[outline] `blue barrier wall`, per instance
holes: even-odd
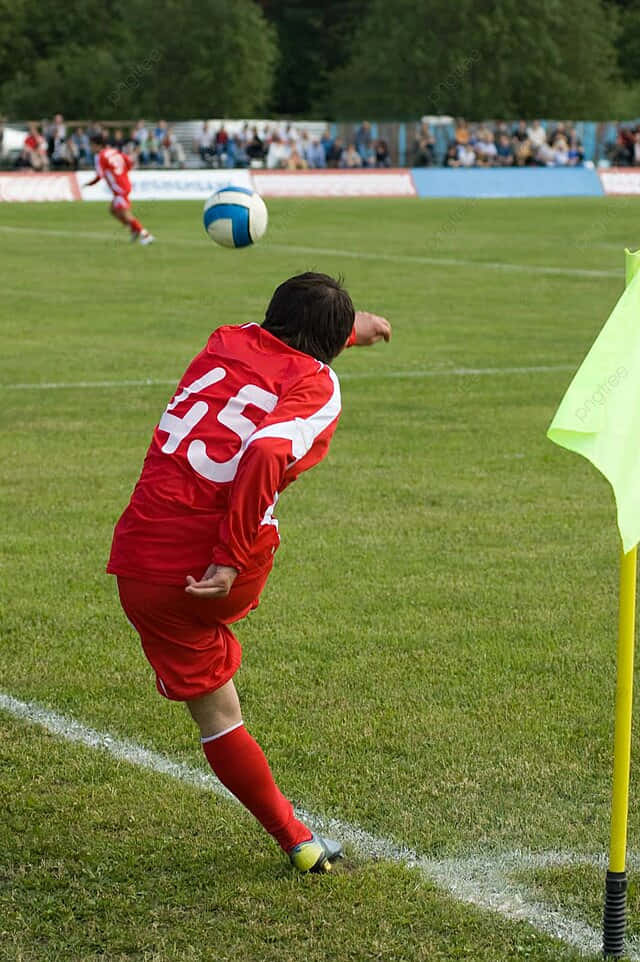
[[[489,168],[485,169],[435,168],[413,168],[412,173],[418,197],[492,197],[496,198],[574,196],[603,196],[603,189],[596,171],[590,168],[533,168],[505,169]]]

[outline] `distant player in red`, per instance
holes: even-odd
[[[153,242],[154,238],[132,214],[129,196],[131,189],[131,185],[128,174],[133,164],[133,159],[128,155],[121,152],[114,147],[106,146],[101,136],[97,135],[91,138],[91,149],[95,156],[96,175],[93,179],[85,184],[86,188],[93,185],[104,179],[113,194],[110,211],[113,216],[130,229],[132,243],[137,241],[144,246]]]
[[[107,571],[116,575],[122,608],[139,633],[160,693],[171,700],[184,701],[200,729],[203,751],[219,780],[251,811],[301,871],[325,871],[342,852],[339,843],[315,835],[295,817],[292,804],[278,789],[262,750],[245,729],[233,678],[241,660],[241,646],[229,626],[257,606],[280,541],[274,510],[280,494],[300,474],[319,462],[326,454],[341,411],[339,381],[329,365],[347,344],[367,345],[390,337],[390,326],[384,318],[354,310],[349,294],[330,276],[308,272],[287,280],[275,290],[263,323],[219,327],[187,369],[158,424],[130,502],[116,526]]]

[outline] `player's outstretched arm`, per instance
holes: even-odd
[[[388,342],[391,337],[391,326],[388,320],[381,316],[365,311],[356,311],[354,325],[355,337],[351,343],[355,346],[369,346],[381,340]]]
[[[206,570],[198,582],[192,575],[187,576],[187,583],[186,592],[196,596],[208,598],[227,597],[239,571],[232,567],[212,564]]]

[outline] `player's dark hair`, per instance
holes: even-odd
[[[90,144],[94,144],[97,146],[103,147],[105,144],[104,136],[100,133],[95,133],[90,136],[89,140]]]
[[[325,363],[330,363],[343,349],[354,324],[355,312],[350,296],[343,286],[341,278],[335,279],[328,275],[312,272],[307,272],[288,279],[276,289],[267,308],[263,328],[295,349],[308,354]]]

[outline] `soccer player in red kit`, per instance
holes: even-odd
[[[200,731],[203,750],[214,773],[272,835],[299,871],[325,871],[342,852],[340,844],[315,834],[295,817],[292,803],[279,791],[262,750],[245,729],[233,678],[241,660],[241,646],[229,626],[257,606],[280,541],[274,509],[283,489],[325,456],[341,412],[339,379],[329,365],[346,345],[367,345],[391,337],[387,319],[364,312],[355,313],[350,297],[338,281],[324,274],[306,273],[288,279],[275,290],[262,323],[218,327],[188,367],[155,430],[131,500],[116,526],[107,571],[116,575],[122,607],[139,634],[145,654],[155,672],[157,689],[167,698],[185,702]]]
[[[119,151],[115,147],[105,146],[101,135],[95,135],[90,140],[91,149],[95,156],[96,176],[83,186],[89,187],[104,179],[109,187],[113,195],[110,210],[111,214],[125,226],[129,226],[132,242],[138,241],[143,245],[147,245],[153,242],[154,238],[133,215],[129,198],[131,187],[128,173],[133,165],[133,160],[130,156]]]

